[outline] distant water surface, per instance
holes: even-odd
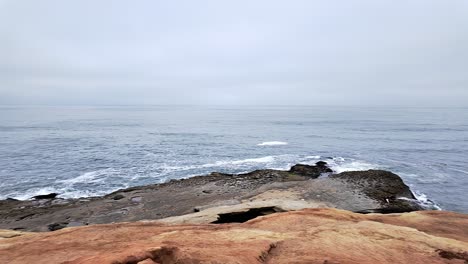
[[[319,160],[326,160],[337,172],[349,170],[386,169],[399,174],[421,199],[431,199],[444,209],[468,213],[468,108],[367,108],[345,107],[216,107],[174,106],[154,106],[150,107],[0,107],[0,200],[8,197],[27,199],[34,195],[57,192],[63,197],[78,197],[102,195],[121,188],[163,182],[169,179],[188,177],[216,171],[236,173],[265,168],[288,169],[292,164],[303,163],[312,164]]]

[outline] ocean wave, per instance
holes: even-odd
[[[382,168],[382,166],[364,161],[351,158],[339,157],[329,157],[325,158],[321,156],[318,155],[314,156],[307,156],[299,162],[312,165],[319,161],[326,161],[328,165],[334,172],[339,173],[347,171],[365,171],[371,169],[378,169]]]
[[[58,182],[67,184],[86,183],[92,183],[101,182],[107,179],[110,175],[114,175],[119,173],[119,170],[118,170],[111,168],[105,168],[107,169],[102,169],[94,171],[84,173],[77,177],[69,179],[62,180],[56,181]]]
[[[254,163],[271,163],[275,161],[275,156],[264,156],[266,157],[254,158],[246,159],[229,162],[231,164],[238,165],[236,164]]]
[[[20,200],[28,200],[35,196],[39,195],[43,195],[53,193],[59,193],[59,198],[72,199],[91,197],[102,196],[122,188],[126,188],[131,187],[127,184],[124,184],[120,187],[116,187],[102,186],[98,189],[80,189],[68,186],[53,186],[38,188],[33,188],[28,190],[24,192],[13,192],[8,194],[4,196],[0,196],[0,199],[12,198]]]
[[[306,156],[305,159],[321,159],[321,156],[319,155],[316,155],[312,156]]]
[[[209,163],[196,165],[174,166],[163,165],[162,167],[163,173],[169,173],[177,171],[183,171],[199,169],[211,168],[215,168],[220,167],[220,168],[227,167],[231,168],[236,166],[262,164],[274,163],[279,156],[263,156],[265,157],[252,158],[237,160],[227,160],[217,161],[213,163]]]
[[[413,191],[413,194],[416,198],[420,206],[421,205],[424,209],[435,210],[442,210],[442,208],[435,202],[427,197],[427,195],[418,191]],[[404,199],[402,198],[401,198],[399,199]]]
[[[351,161],[349,162],[344,162],[340,164],[330,164],[330,166],[335,172],[339,173],[347,171],[364,171],[372,169],[378,169],[379,167],[378,165],[369,163],[362,161]]]
[[[454,168],[449,168],[450,170],[459,172],[465,174],[467,174],[468,176],[468,171],[466,171]]]
[[[266,141],[268,142],[263,142],[256,145],[259,146],[273,146],[288,145],[288,143],[287,142],[279,141]]]
[[[3,199],[8,198],[12,198],[20,200],[26,200],[30,199],[34,196],[41,195],[43,195],[51,193],[59,193],[59,190],[54,187],[45,187],[41,188],[32,188],[25,192],[20,192],[22,193],[15,192],[8,194],[4,197],[1,198]]]

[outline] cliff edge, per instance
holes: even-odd
[[[242,223],[186,225],[166,225],[158,221],[110,224],[68,228],[53,232],[33,233],[21,233],[10,238],[0,239],[0,263],[66,263],[70,264],[87,263],[123,263],[127,264],[174,263],[186,264],[201,263],[318,263],[322,264],[343,263],[410,263],[414,264],[441,263],[468,263],[468,216],[451,212],[435,211],[422,211],[398,214],[361,214],[329,208],[321,208],[270,214]]]

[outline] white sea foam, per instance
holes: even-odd
[[[58,191],[56,188],[52,187],[45,187],[43,188],[33,188],[28,190],[28,191],[20,193],[13,193],[6,195],[5,199],[6,198],[8,197],[20,200],[26,200],[32,198],[33,196],[49,194],[50,193],[58,193]]]
[[[414,191],[413,194],[416,198],[421,206],[427,209],[436,210],[442,210],[442,208],[433,201],[428,198],[426,194],[416,191]],[[407,199],[405,198],[399,198],[402,199]]]
[[[339,173],[347,171],[362,171],[379,168],[378,167],[377,165],[361,161],[351,161],[349,162],[345,162],[338,164],[331,164],[331,169],[338,173]]]
[[[162,166],[163,172],[165,174],[178,171],[183,171],[201,169],[207,168],[226,167],[236,167],[244,165],[265,164],[274,163],[279,156],[263,156],[265,157],[252,158],[237,160],[227,160],[217,161],[213,163],[202,164],[198,165],[174,166],[168,166],[167,164]]]
[[[106,169],[102,169],[94,171],[84,173],[77,177],[69,179],[61,180],[57,182],[68,184],[85,183],[92,183],[101,182],[103,181],[110,175],[118,173],[118,171],[112,168],[108,168]]]
[[[317,155],[313,156],[306,156],[305,159],[310,159],[317,160],[321,158],[321,156]]]
[[[277,141],[266,141],[268,142],[263,142],[256,145],[259,146],[273,146],[288,145],[288,143],[287,142]]]
[[[252,163],[271,163],[275,161],[275,157],[273,156],[264,156],[266,157],[255,158],[240,160],[238,160],[230,162],[230,163],[235,165],[239,164]]]
[[[303,158],[300,162],[301,163],[312,165],[321,160],[326,161],[328,165],[334,172],[339,173],[347,171],[363,171],[371,169],[377,169],[382,167],[376,164],[369,163],[361,160],[351,159],[353,158],[336,157],[323,159],[323,157],[318,155],[313,156],[307,156]]]

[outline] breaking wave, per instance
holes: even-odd
[[[263,142],[256,145],[259,146],[273,146],[288,145],[288,143],[287,142],[277,141],[269,141],[267,142]]]
[[[224,160],[216,161],[212,163],[184,165],[177,165],[178,161],[175,161],[176,165],[160,164],[155,164],[151,167],[141,168],[136,167],[123,169],[107,168],[87,172],[83,173],[76,177],[68,179],[57,180],[51,186],[40,188],[32,188],[25,192],[11,192],[5,195],[1,195],[0,200],[9,197],[21,200],[27,200],[34,196],[52,193],[59,193],[61,198],[76,198],[98,196],[104,195],[122,188],[127,188],[139,184],[163,182],[170,179],[177,178],[186,178],[198,175],[203,175],[214,171],[242,173],[251,171],[257,169],[270,169],[287,170],[294,164],[299,163],[312,165],[319,161],[326,161],[328,165],[334,172],[339,173],[347,171],[362,171],[372,169],[385,169],[385,167],[380,165],[352,158],[339,157],[326,157],[318,155],[293,155],[286,154],[282,155],[272,155],[242,159]],[[423,207],[440,210],[440,207],[433,201],[428,198],[425,194],[415,191],[414,195]],[[410,177],[413,175],[407,175],[402,173],[402,177]]]

